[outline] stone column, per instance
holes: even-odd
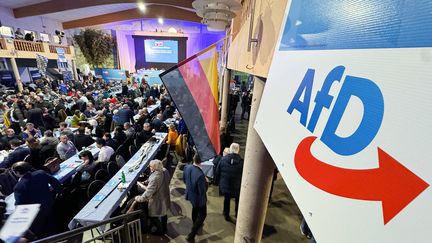
[[[22,92],[23,88],[23,86],[21,80],[21,79],[18,68],[17,66],[15,57],[11,57],[11,62],[12,68],[16,81],[19,93],[20,92]]]
[[[71,62],[72,66],[72,70],[74,77],[74,78],[76,81],[79,80],[78,73],[77,74],[76,60],[72,59]]]
[[[221,131],[225,131],[227,123],[228,116],[229,110],[228,104],[229,92],[229,84],[231,76],[231,72],[229,69],[225,68],[223,77],[222,92],[222,101],[221,118],[220,125]]]
[[[238,215],[236,223],[235,238],[235,243],[254,242],[260,242],[261,240],[268,204],[268,200],[270,192],[274,169],[274,163],[262,141],[253,127],[260,102],[265,83],[255,76],[254,87],[249,124],[247,138],[240,197]]]

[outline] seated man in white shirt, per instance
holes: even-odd
[[[100,151],[98,155],[98,159],[97,162],[108,162],[113,154],[114,154],[114,150],[109,146],[106,145],[106,141],[104,139],[100,138],[99,138],[96,140],[96,144]]]

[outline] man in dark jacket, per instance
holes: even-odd
[[[133,111],[131,110],[127,104],[124,104],[122,108],[122,109],[119,110],[117,114],[118,118],[118,124],[123,126],[124,123],[129,122],[130,122],[132,125],[134,121],[133,116],[135,115]]]
[[[35,107],[34,106],[32,103],[28,103],[27,102],[26,107],[28,110],[26,114],[27,119],[27,123],[33,123],[35,128],[43,127],[44,126],[43,117],[43,113],[41,108]]]
[[[2,149],[10,150],[9,149],[11,148],[10,144],[10,140],[11,141],[15,139],[21,140],[17,135],[16,137],[15,132],[12,128],[8,128],[6,131],[6,135],[4,136],[0,139],[0,143],[2,144]]]
[[[31,172],[32,168],[31,165],[26,162],[19,162],[13,165],[12,170],[20,179],[16,185],[14,191],[15,201],[15,205],[34,204],[40,204],[40,210],[30,229],[39,239],[48,236],[51,232],[52,221],[49,220],[52,213],[52,209],[54,205],[55,194],[63,192],[62,190],[60,182],[52,176],[41,170]],[[49,186],[50,184],[53,190],[52,192]]]
[[[237,216],[241,183],[243,166],[243,160],[238,153],[240,149],[239,144],[233,142],[230,147],[230,154],[222,157],[216,169],[216,173],[215,177],[219,179],[219,188],[220,192],[224,195],[224,208],[223,210],[226,221],[233,222],[230,216],[230,202],[231,198],[235,198],[235,212]]]
[[[202,226],[205,219],[207,215],[207,197],[206,193],[208,187],[206,178],[200,166],[201,165],[201,161],[198,155],[196,154],[193,159],[194,162],[193,165],[188,165],[184,168],[183,179],[186,185],[186,199],[190,201],[192,205],[192,214],[193,226],[191,231],[188,235],[186,239],[190,242],[195,242],[195,236],[197,232]]]
[[[163,121],[163,115],[160,113],[158,113],[151,123],[152,128],[155,129],[156,132],[162,132],[166,130],[166,126]]]
[[[112,139],[111,134],[109,132],[105,132],[107,133],[104,133],[103,138],[106,142],[106,145],[110,147],[115,151],[116,151],[119,145],[118,144],[116,141],[117,140]]]
[[[85,132],[85,128],[81,127],[78,129],[78,133],[75,137],[75,141],[74,144],[77,149],[80,150],[84,147],[87,147],[93,144],[94,142],[93,138],[89,135],[86,135]]]
[[[21,145],[22,143],[23,142],[17,139],[14,139],[10,141],[11,148],[14,150],[4,159],[4,161],[0,164],[0,168],[9,168],[15,163],[19,161],[23,161],[26,156],[30,154],[30,149],[24,145]]]
[[[137,133],[136,138],[136,142],[139,146],[143,144],[149,140],[154,134],[151,129],[151,127],[149,123],[144,123],[143,130]]]

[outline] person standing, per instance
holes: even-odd
[[[201,161],[197,153],[193,158],[193,165],[188,165],[184,168],[183,179],[186,185],[186,200],[190,201],[192,205],[192,216],[193,226],[191,231],[187,236],[186,240],[190,242],[195,242],[195,237],[198,231],[202,226],[205,219],[207,215],[207,192],[208,186],[206,178],[204,173],[201,168]]]
[[[241,105],[242,107],[241,120],[247,119],[244,117],[246,112],[247,114],[248,112],[248,118],[249,116],[248,110],[251,102],[249,94],[249,92],[244,92],[241,99]]]
[[[32,172],[32,168],[30,164],[26,162],[17,162],[12,167],[12,171],[20,178],[14,189],[15,205],[34,204],[40,204],[40,210],[30,229],[39,238],[45,237],[52,233],[54,227],[55,227],[52,221],[53,213],[53,208],[56,194],[62,193],[62,188],[60,182],[55,178],[42,170],[39,170]]]
[[[226,155],[221,158],[219,164],[216,169],[215,177],[219,179],[219,189],[221,194],[224,195],[224,206],[223,210],[226,222],[233,222],[230,216],[230,204],[231,198],[235,198],[235,214],[237,215],[241,183],[243,167],[243,160],[239,154],[240,146],[236,143],[232,143],[230,147],[230,153]]]
[[[169,188],[170,176],[164,168],[162,162],[159,160],[152,160],[149,165],[151,173],[146,185],[140,182],[137,182],[138,187],[145,192],[140,196],[136,196],[134,200],[141,203],[148,202],[148,214],[150,218],[151,223],[157,227],[156,232],[151,232],[160,235],[166,233],[167,223],[167,213],[170,207],[170,199]]]

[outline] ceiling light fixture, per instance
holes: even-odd
[[[138,8],[141,12],[145,12],[147,8],[146,5],[142,2],[138,2],[137,4]]]
[[[202,23],[207,25],[209,31],[224,31],[226,27],[230,24],[231,20],[236,16],[235,12],[241,9],[242,5],[235,0],[195,0],[192,4],[193,8],[195,9],[198,16],[203,18]]]

